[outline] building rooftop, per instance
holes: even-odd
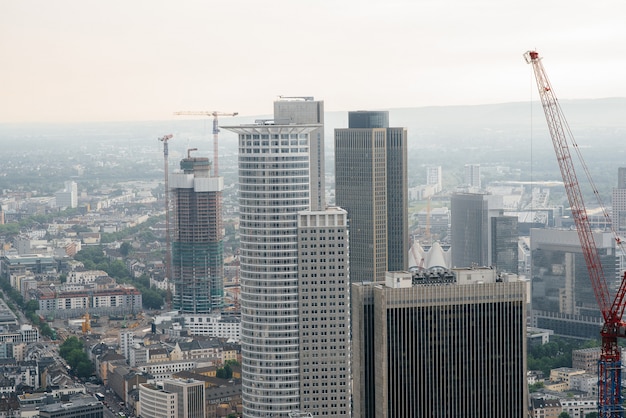
[[[84,395],[82,396],[75,396],[71,398],[69,402],[61,403],[56,403],[48,405],[42,406],[39,410],[52,413],[73,408],[77,408],[87,406],[98,406],[103,407],[102,403],[93,397],[89,395]]]

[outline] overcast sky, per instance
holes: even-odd
[[[171,0],[0,0],[0,122],[66,122],[136,120],[168,120],[176,110],[215,110],[250,115],[271,114],[273,101],[279,96],[314,96],[325,101],[326,111],[496,103],[537,99],[531,68],[521,57],[527,49],[538,49],[559,99],[626,97],[626,2],[620,0],[581,1],[577,0],[383,0]]]

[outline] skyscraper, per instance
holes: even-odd
[[[402,417],[513,417],[522,418],[527,416],[526,374],[526,286],[524,282],[499,282],[493,269],[458,269],[453,271],[419,277],[406,272],[388,272],[385,283],[353,283],[352,288],[352,315],[354,383],[354,416],[369,418]]]
[[[517,273],[518,247],[517,242],[518,238],[517,219],[513,217],[504,216],[502,197],[483,193],[457,193],[451,196],[451,239],[452,267],[489,266],[495,266],[499,272]]]
[[[408,251],[407,132],[405,128],[389,128],[388,111],[374,112],[349,112],[349,128],[335,130],[335,161],[336,199],[337,205],[347,210],[350,224],[350,273],[352,282],[382,280],[387,270],[407,270]]]
[[[626,167],[620,167],[618,170],[618,187],[613,189],[612,198],[612,220],[615,230],[623,235],[626,231]]]
[[[309,148],[310,166],[310,205],[312,210],[321,210],[325,209],[325,169],[324,146],[324,101],[315,101],[313,96],[304,96],[302,97],[283,97],[279,100],[274,102],[274,114],[275,122],[282,123],[309,124],[317,124],[321,125],[311,132],[309,136],[310,140]]]
[[[452,266],[456,267],[473,266],[471,265],[485,266],[489,266],[488,257],[488,204],[487,195],[480,194],[458,193],[451,196],[451,222]]]
[[[518,218],[515,216],[509,216],[499,215],[491,218],[491,241],[490,245],[491,259],[490,266],[495,267],[498,272],[502,272],[518,274],[518,262],[519,256],[518,241],[519,237],[518,226]]]
[[[223,306],[223,252],[222,199],[223,177],[210,177],[210,163],[208,158],[188,156],[180,162],[181,172],[171,174],[169,183],[173,197],[174,209],[174,230],[172,236],[172,282],[174,286],[173,307],[185,314],[206,314]]]
[[[351,405],[350,337],[350,319],[349,312],[350,282],[348,267],[348,232],[346,211],[339,208],[328,208],[323,211],[308,211],[300,212],[298,220],[298,238],[299,278],[298,283],[300,332],[299,336],[300,354],[300,409],[305,412],[310,412],[315,416],[350,417]]]
[[[479,164],[465,164],[465,183],[471,188],[477,189],[481,189],[480,166]]]
[[[435,192],[437,193],[441,192],[442,188],[442,166],[432,166],[427,168],[427,179],[426,184],[435,186]]]
[[[244,417],[286,417],[290,411],[299,409],[300,400],[298,259],[298,213],[309,209],[309,143],[311,133],[321,126],[317,124],[282,124],[277,120],[269,120],[250,125],[223,127],[238,134],[239,152],[240,268],[241,298],[242,394]]]

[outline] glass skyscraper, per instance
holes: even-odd
[[[390,128],[387,111],[359,111],[349,113],[349,128],[335,130],[335,161],[336,199],[337,205],[347,210],[350,224],[350,269],[352,282],[379,280],[383,278],[386,271],[406,270],[408,266],[408,251],[409,247],[408,228],[407,161],[407,132],[405,128]]]

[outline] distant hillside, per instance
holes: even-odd
[[[478,163],[485,167],[484,172],[493,178],[500,175],[510,179],[556,180],[560,178],[541,105],[536,101],[482,105],[403,108],[389,109],[391,126],[402,126],[408,128],[409,144],[409,184],[418,184],[424,180],[426,165],[442,165],[448,184],[456,184],[462,180],[463,164]],[[197,154],[210,156],[212,148],[211,118],[183,119],[152,121],[64,124],[0,124],[0,145],[4,159],[18,164],[35,163],[40,160],[92,164],[86,158],[106,160],[106,155],[126,155],[130,158],[150,162],[159,169],[162,156],[162,144],[156,139],[171,132],[175,136],[170,145],[170,161],[174,164],[187,153],[188,148],[198,147]],[[565,100],[561,102],[566,118],[590,168],[595,181],[608,194],[616,181],[617,166],[626,166],[626,98],[606,98],[589,100]],[[234,134],[223,128],[220,135],[221,172],[232,182],[237,182],[237,138]],[[327,172],[331,176],[334,169],[334,129],[348,127],[348,111],[334,111],[325,113],[326,139],[325,143]],[[272,117],[267,115],[255,115],[219,119],[223,126],[253,123],[255,119]],[[75,157],[76,152],[84,157]]]

